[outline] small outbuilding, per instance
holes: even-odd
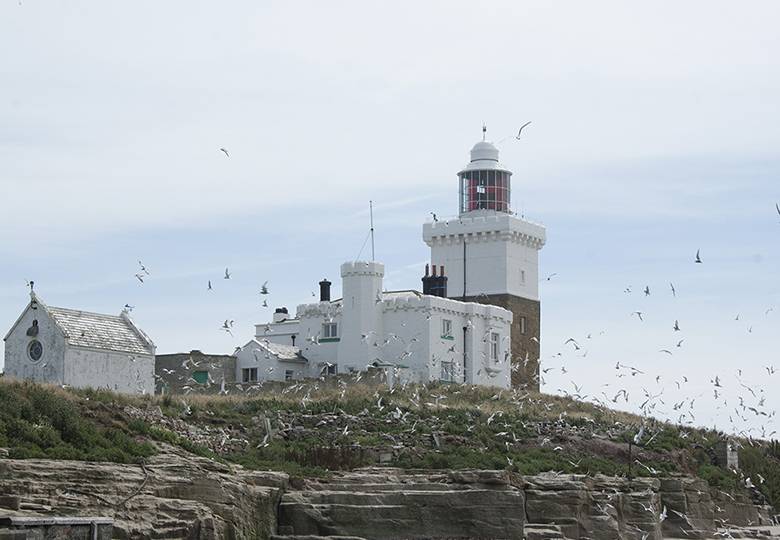
[[[108,388],[121,393],[154,393],[155,354],[156,346],[133,320],[126,310],[115,316],[48,306],[31,290],[31,301],[5,337],[5,376],[55,383],[76,387]]]

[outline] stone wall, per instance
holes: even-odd
[[[513,320],[511,328],[511,348],[512,356],[511,363],[512,367],[511,382],[512,388],[538,392],[540,388],[539,372],[541,311],[541,305],[539,301],[508,294],[497,294],[487,296],[467,297],[465,301],[496,305],[505,308],[513,313]]]
[[[165,393],[174,394],[184,393],[189,388],[208,394],[218,394],[222,388],[223,378],[226,385],[234,385],[236,381],[236,358],[231,355],[217,355],[205,354],[198,350],[193,350],[188,353],[182,353],[158,355],[155,358],[155,377],[156,381],[155,394]],[[198,382],[195,377],[202,377],[195,372],[206,372],[206,382]]]

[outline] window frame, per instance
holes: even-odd
[[[339,323],[335,322],[322,323],[321,331],[320,335],[323,336],[318,339],[318,343],[336,342],[340,341],[339,332]]]
[[[489,344],[490,350],[490,359],[497,362],[499,357],[498,354],[499,352],[500,334],[496,333],[491,333]]]
[[[250,382],[254,382],[258,381],[258,368],[255,367],[251,368],[242,368],[242,382],[246,383]]]
[[[454,340],[454,337],[452,333],[452,320],[442,319],[441,336],[442,339]]]
[[[440,380],[444,382],[455,382],[455,362],[441,362],[440,366],[441,366]]]

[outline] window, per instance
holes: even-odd
[[[338,332],[338,323],[326,323],[322,325],[321,338],[317,341],[322,342],[334,342],[339,341]]]
[[[521,285],[525,285],[526,283],[525,272],[526,271],[522,270],[520,272],[520,279]]]
[[[455,339],[452,335],[452,320],[442,320],[442,330],[441,337],[445,339]]]
[[[499,334],[495,333],[491,333],[490,340],[490,356],[491,360],[498,361],[499,341]]]
[[[441,362],[441,380],[443,381],[454,382],[455,378],[455,372],[454,363],[450,362]]]
[[[244,383],[258,380],[258,373],[257,368],[246,368],[242,370],[242,379]]]
[[[526,318],[523,316],[521,316],[520,319],[520,330],[521,334],[526,334]]]
[[[206,384],[208,381],[208,372],[206,371],[195,371],[193,374],[193,378],[197,383],[202,384]]]
[[[41,343],[37,340],[33,340],[29,343],[27,351],[29,358],[34,362],[38,362],[42,357],[43,351],[43,347]]]
[[[335,364],[329,363],[324,363],[326,364],[322,364],[320,375],[335,375],[337,371],[337,367]]]
[[[294,370],[286,370],[285,373],[285,380],[289,380],[293,379],[294,372],[292,371]]]

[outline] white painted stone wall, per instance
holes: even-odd
[[[296,312],[298,334],[295,340],[308,363],[297,369],[295,378],[320,376],[327,363],[335,364],[338,373],[364,371],[367,365],[386,365],[395,382],[424,382],[442,379],[443,363],[452,363],[452,382],[465,382],[509,388],[510,374],[509,349],[512,312],[499,307],[459,301],[412,292],[381,292],[384,267],[381,263],[360,261],[341,266],[343,299],[335,301],[298,305]],[[257,336],[236,355],[238,381],[245,366],[258,367],[258,380],[284,380],[284,373],[291,363],[273,355],[257,357],[251,353],[261,339],[289,346],[291,326],[289,322],[260,324],[255,327],[264,335]],[[338,341],[322,342],[322,325],[338,324]],[[491,359],[490,336],[494,332],[497,336],[497,358]],[[449,337],[442,337],[443,320],[450,321],[452,331]]]
[[[76,387],[108,388],[115,391],[131,393],[154,393],[154,355],[133,354],[83,347],[71,346],[49,314],[41,307],[34,310],[28,307],[5,339],[5,376],[42,382],[54,382]],[[43,355],[39,361],[33,362],[28,353],[29,343],[36,339],[43,345]],[[33,337],[25,335],[35,318],[38,322],[38,335]]]
[[[122,352],[117,352],[67,345],[66,350],[63,382],[72,386],[80,387],[107,388],[118,392],[133,393],[154,394],[154,356],[137,354],[130,355]]]
[[[64,364],[66,341],[50,316],[41,308],[33,310],[28,307],[6,337],[4,359],[5,364],[4,371],[5,375],[19,379],[28,379],[41,382],[65,382]],[[32,340],[37,340],[43,345],[43,355],[38,362],[33,362],[28,355],[28,346]],[[37,317],[39,330],[37,336],[33,337],[27,336],[26,331]]]
[[[307,377],[313,377],[317,376],[314,372],[309,362],[305,362],[295,358],[288,358],[270,353],[260,343],[267,338],[254,338],[236,353],[236,383],[244,383],[243,376],[243,370],[257,368],[257,382],[273,381],[285,381],[287,371],[292,371],[292,378],[298,380]]]
[[[423,239],[431,249],[431,263],[439,268],[444,265],[448,283],[448,298],[463,297],[464,267],[464,243],[466,258],[466,287],[465,296],[475,296],[481,293],[489,295],[506,293],[538,301],[538,252],[546,242],[545,227],[509,214],[487,210],[478,210],[465,213],[458,219],[425,223],[423,227]]]

